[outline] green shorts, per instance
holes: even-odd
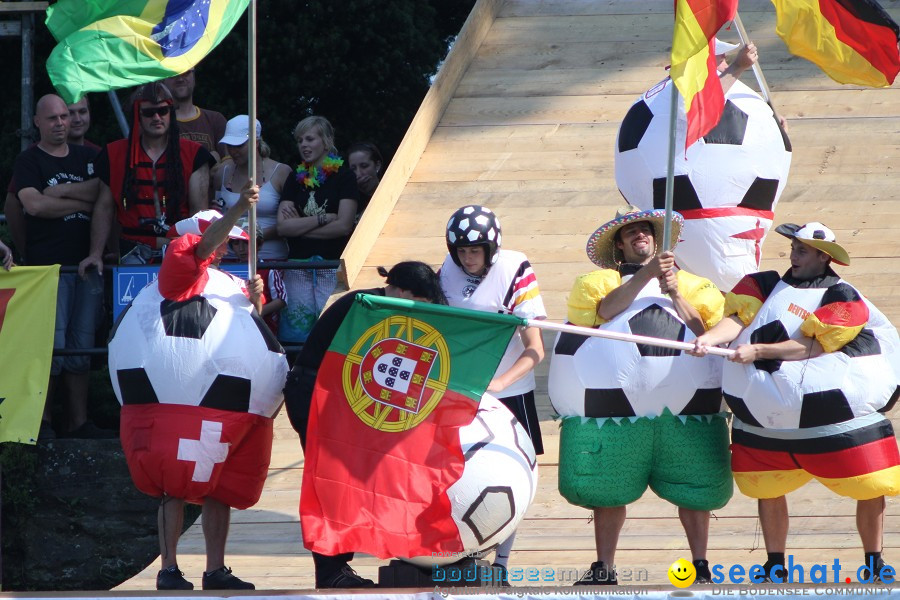
[[[570,503],[589,508],[612,507],[630,504],[642,496],[648,485],[660,497],[680,507],[693,510],[713,510],[723,507],[733,494],[727,423],[723,416],[686,417],[686,421],[667,413],[651,419],[644,417],[632,421],[625,417],[618,423],[611,419],[588,419],[572,417],[563,419],[560,443],[559,476],[559,491]]]

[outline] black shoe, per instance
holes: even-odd
[[[509,581],[508,569],[504,565],[497,563],[492,563],[492,580],[495,585],[502,587],[511,587],[511,583]]]
[[[79,427],[66,433],[64,437],[75,439],[109,439],[118,438],[119,434],[115,430],[103,429],[98,427],[90,421],[87,421]]]
[[[49,421],[42,420],[41,422],[38,436],[37,441],[44,441],[53,440],[57,438],[56,432]]]
[[[202,579],[202,590],[255,590],[254,584],[242,580],[232,574],[232,569],[225,566],[210,572],[204,572]]]
[[[611,570],[601,561],[593,562],[590,568],[574,585],[578,586],[593,585],[618,585],[615,570]]]
[[[867,563],[862,569],[860,576],[861,576],[860,583],[883,583],[880,574],[885,564],[883,560],[879,557],[877,561],[874,565],[874,574],[871,574]]]
[[[339,570],[326,576],[320,581],[317,575],[316,589],[338,588],[366,588],[375,587],[374,581],[362,577],[358,574],[348,564],[344,564]]]
[[[693,560],[692,563],[696,572],[694,583],[701,584],[708,584],[712,583],[711,577],[712,577],[709,567],[708,561],[704,559]]]
[[[764,575],[759,583],[774,583],[779,584],[784,583],[787,573],[784,563],[768,561],[763,565]],[[773,577],[772,570],[776,567],[780,567],[780,572],[779,576],[780,581],[776,581]]]
[[[193,584],[186,580],[183,573],[178,568],[176,564],[172,566],[161,570],[157,574],[156,587],[157,590],[193,590]]]

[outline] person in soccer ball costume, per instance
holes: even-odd
[[[676,505],[688,541],[699,582],[710,582],[711,573],[706,559],[710,511],[724,506],[732,495],[726,419],[720,413],[721,393],[702,394],[701,401],[672,409],[665,403],[655,414],[609,399],[605,406],[594,406],[603,418],[585,414],[563,418],[561,431],[559,481],[560,493],[571,503],[593,509],[597,560],[575,585],[617,584],[614,556],[628,505],[641,497],[648,486],[660,497]],[[616,218],[597,229],[587,242],[588,257],[602,269],[577,277],[568,301],[568,321],[578,326],[597,327],[621,318],[631,320],[643,314],[651,337],[669,337],[665,325],[675,317],[696,335],[700,335],[722,318],[723,296],[710,281],[676,268],[672,251],[661,251],[665,211],[657,210],[642,211],[629,205],[619,210]],[[677,243],[683,220],[676,212],[672,223],[671,246]],[[641,368],[651,369],[674,368],[662,354],[656,364],[642,363]],[[639,368],[627,377],[646,380]],[[653,323],[663,329],[653,334]],[[635,308],[645,307],[635,316]]]
[[[528,319],[546,319],[546,313],[535,273],[524,253],[501,248],[501,229],[498,217],[488,208],[469,204],[455,211],[448,222],[446,230],[447,255],[440,270],[441,285],[450,305],[494,313],[501,312]],[[540,331],[533,327],[524,327],[515,332],[486,391],[499,399],[513,414],[530,436],[536,455],[544,454],[541,432],[534,398],[535,380],[533,369],[544,359],[544,349]],[[497,548],[495,564],[505,572],[515,537],[515,532]]]
[[[695,341],[695,355],[703,356],[711,346],[732,342],[736,354],[724,366],[723,391],[734,416],[732,439],[732,467],[739,490],[758,501],[759,516],[768,555],[764,566],[767,580],[782,583],[787,575],[784,565],[789,521],[786,495],[814,478],[836,493],[857,500],[856,523],[863,546],[868,579],[878,579],[884,564],[881,554],[886,495],[900,494],[900,455],[891,422],[883,415],[896,401],[898,378],[898,333],[882,313],[830,268],[832,263],[848,266],[851,258],[830,229],[818,222],[780,225],[775,231],[791,240],[790,268],[783,276],[772,270],[745,276],[726,297],[725,319]]]

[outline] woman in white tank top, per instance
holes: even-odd
[[[269,157],[270,149],[261,137],[261,124],[256,120],[257,142],[257,168],[256,181],[260,188],[257,209],[257,222],[263,232],[265,243],[259,248],[258,259],[263,260],[286,260],[288,253],[288,245],[277,233],[277,212],[284,182],[291,170],[287,165],[277,162]],[[247,115],[238,115],[227,122],[225,134],[220,143],[224,145],[231,160],[224,160],[215,171],[213,177],[214,198],[211,203],[212,207],[224,212],[238,201],[240,195],[240,191],[248,180],[248,156],[247,141],[249,137],[249,119]]]

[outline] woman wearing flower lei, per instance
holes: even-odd
[[[359,192],[353,172],[336,152],[334,144],[334,129],[328,120],[320,116],[310,116],[299,122],[293,132],[301,157],[301,162],[284,183],[277,219],[277,232],[288,242],[289,250],[288,259],[307,260],[316,258],[335,260],[339,258],[352,232],[359,199]],[[336,285],[336,269],[298,269],[285,271],[285,285],[288,289],[289,304],[282,314],[279,336],[284,342],[304,342],[307,333]]]

